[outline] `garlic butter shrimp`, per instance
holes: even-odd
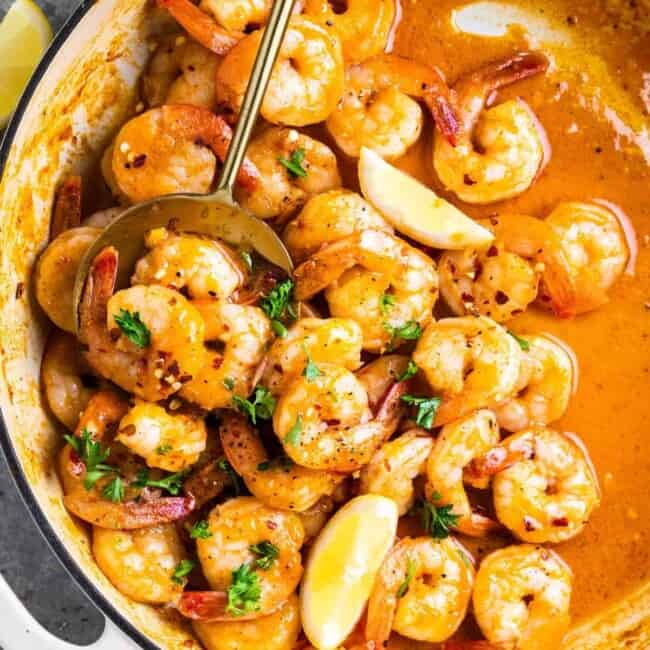
[[[443,641],[453,635],[465,617],[471,596],[474,579],[474,570],[470,554],[452,538],[436,540],[429,537],[411,538],[407,537],[400,540],[387,555],[377,576],[368,605],[366,637],[369,642],[374,642],[376,649],[385,647],[392,630],[410,639],[434,643]]]
[[[281,394],[294,379],[301,375],[310,360],[317,365],[334,359],[337,365],[352,371],[361,366],[362,330],[354,320],[335,318],[324,319],[310,318],[302,318],[289,328],[286,336],[278,338],[274,341],[268,353],[262,383],[275,395]]]
[[[534,428],[511,435],[473,464],[472,472],[479,476],[493,476],[492,485],[494,502],[497,518],[521,540],[534,543],[558,543],[572,538],[582,531],[594,509],[600,505],[600,493],[598,483],[586,451],[577,437],[562,434],[549,429]]]
[[[37,301],[51,321],[61,329],[70,333],[75,333],[73,301],[73,292],[77,270],[84,256],[101,232],[99,228],[85,227],[79,227],[64,231],[50,243],[41,255],[37,263],[34,274],[35,290]]]
[[[282,222],[296,211],[312,196],[342,186],[336,157],[327,145],[293,129],[272,126],[252,141],[247,150],[248,157],[258,170],[262,181],[257,189],[250,191],[244,187],[236,188],[235,196],[239,204],[245,209],[261,219],[275,219]],[[295,169],[304,171],[297,174],[284,164],[294,159],[297,154],[300,158],[300,162]]]
[[[379,353],[398,341],[394,332],[411,321],[423,327],[431,321],[438,292],[438,278],[435,263],[424,253],[400,239],[382,231],[366,230],[331,244],[316,253],[297,268],[294,275],[296,283],[295,294],[297,300],[309,299],[324,288],[332,316],[353,319],[361,326],[364,336],[364,349]]]
[[[344,479],[344,475],[331,472],[310,469],[294,464],[291,460],[283,458],[270,461],[258,434],[243,416],[236,414],[225,414],[220,429],[220,438],[227,458],[234,469],[243,479],[250,492],[261,502],[272,508],[302,512],[310,509],[323,497],[330,496]]]
[[[362,383],[368,395],[369,404],[372,410],[376,411],[388,391],[392,386],[405,372],[408,366],[409,359],[406,355],[392,354],[387,355],[383,355],[369,363],[355,373],[360,382]]]
[[[237,260],[236,253],[223,243],[209,238],[190,234],[176,234],[164,228],[156,228],[145,235],[145,243],[148,253],[137,262],[131,284],[160,285],[178,291],[185,292],[191,300],[212,299],[225,301],[244,284],[246,277],[241,265]]]
[[[185,383],[180,392],[181,397],[208,410],[231,407],[234,395],[245,398],[251,394],[258,369],[264,358],[267,348],[273,336],[269,319],[260,308],[234,304],[222,304],[211,301],[194,303],[203,316],[206,325],[205,340],[210,347],[206,348],[205,362],[189,382]],[[224,346],[221,350],[212,349],[215,344]]]
[[[517,384],[521,362],[521,350],[516,340],[499,324],[486,317],[473,317],[443,319],[428,326],[419,340],[413,354],[413,360],[422,371],[434,392],[441,395],[442,401],[435,418],[435,426],[440,426],[480,408],[494,406],[512,395]]]
[[[549,304],[558,315],[564,315],[567,307],[573,303],[575,293],[569,261],[563,249],[559,238],[545,222],[529,216],[507,214],[478,221],[486,228],[495,234],[495,238],[488,248],[481,250],[471,249],[444,252],[439,262],[440,288],[445,300],[455,314],[462,315],[469,313],[485,315],[501,323],[524,311],[537,298],[540,281],[544,276],[548,282]]]
[[[334,29],[297,15],[291,19],[280,53],[275,65],[261,109],[262,117],[272,123],[293,126],[303,126],[324,121],[335,108],[343,92],[344,70],[340,39]],[[226,56],[218,71],[217,78],[218,100],[223,104],[231,108],[235,113],[239,112],[247,84],[262,36],[262,30],[247,35]]]
[[[132,202],[137,203],[165,195],[180,192],[207,193],[210,189],[214,178],[218,160],[224,161],[233,133],[225,120],[203,107],[181,104],[171,104],[150,110],[133,118],[125,124],[117,135],[112,153],[112,170],[118,190]],[[238,182],[254,188],[258,180],[258,174],[251,162],[246,159],[238,175]]]
[[[207,622],[193,621],[193,629],[206,650],[258,650],[262,648],[266,650],[294,650],[301,629],[298,597],[294,593],[278,610],[266,616],[252,620],[241,621]]]
[[[615,213],[603,204],[570,202],[559,204],[545,221],[556,234],[569,263],[570,273],[575,286],[575,305],[567,305],[571,315],[582,313],[596,309],[609,301],[607,293],[625,270],[631,252],[621,222]],[[549,293],[546,287],[546,275],[543,279],[545,293]]]
[[[560,647],[570,622],[569,610],[573,579],[571,570],[557,554],[548,549],[530,545],[514,545],[494,552],[483,559],[476,576],[473,597],[473,608],[476,619],[485,637],[492,643],[505,650],[543,650]]]
[[[464,487],[463,470],[472,460],[485,454],[499,442],[499,430],[495,415],[491,410],[483,409],[465,417],[451,422],[443,427],[428,458],[426,495],[428,499],[453,506],[452,511],[458,518],[455,528],[463,534],[478,537],[484,536],[498,529],[499,525],[487,517],[473,511]]]
[[[166,604],[176,601],[182,593],[186,579],[171,579],[181,561],[188,558],[174,525],[168,524],[137,530],[109,530],[93,526],[92,543],[92,552],[99,568],[118,591],[137,602],[151,604]]]
[[[437,70],[404,58],[393,55],[382,55],[347,68],[345,75],[345,90],[341,100],[327,120],[327,128],[341,150],[349,156],[358,158],[363,147],[368,147],[387,159],[394,159],[403,155],[419,138],[423,125],[422,111],[415,99],[422,99],[429,109],[443,137],[455,142],[458,126],[455,116],[454,99],[443,78]]]
[[[360,494],[378,494],[390,498],[397,504],[400,516],[405,515],[414,504],[415,496],[414,479],[425,472],[428,457],[433,447],[434,442],[427,432],[421,429],[415,429],[407,432],[383,445],[374,455],[368,464],[361,470],[360,481]]]
[[[253,497],[238,497],[216,507],[208,515],[208,529],[211,534],[209,538],[197,539],[197,552],[203,572],[214,592],[186,592],[181,599],[179,609],[186,617],[196,620],[237,620],[256,619],[274,612],[288,600],[298,586],[303,570],[300,550],[304,540],[304,530],[298,516],[293,513],[269,508]],[[226,592],[231,585],[233,573],[245,564],[255,571],[260,589],[260,595],[256,610],[240,613],[228,611]],[[277,556],[267,568],[255,567],[258,557],[251,548],[264,542],[276,546]]]
[[[398,383],[389,391],[375,414],[371,410],[368,403],[368,396],[362,383],[347,369],[331,364],[320,364],[318,377],[299,377],[290,384],[278,401],[273,418],[274,430],[289,457],[299,465],[318,470],[349,472],[360,468],[368,463],[376,451],[396,430],[401,414],[400,397],[405,393],[405,387]]]
[[[455,147],[442,137],[436,137],[433,152],[433,163],[437,174],[443,184],[463,201],[478,204],[486,204],[514,197],[525,191],[532,185],[545,161],[545,135],[529,107],[520,100],[509,100],[491,108],[485,108],[494,92],[500,88],[544,72],[549,64],[543,54],[536,52],[522,52],[509,59],[492,63],[460,80],[454,87],[458,97],[458,114],[462,123]]]
[[[372,205],[356,193],[345,189],[336,189],[311,197],[298,216],[288,224],[284,232],[283,239],[294,260],[300,263],[324,246],[364,230],[380,230],[392,235],[393,229]]]
[[[148,107],[153,108],[168,104],[190,104],[212,110],[216,107],[216,76],[218,67],[221,61],[220,57],[196,42],[183,36],[172,34],[161,39],[150,61],[146,72],[142,80],[142,95]]]
[[[522,361],[516,395],[494,409],[500,426],[509,431],[515,432],[531,427],[544,426],[561,418],[566,411],[574,388],[575,369],[572,357],[564,345],[549,337],[538,335],[523,335],[518,338],[526,343],[527,350],[523,350]]]
[[[112,381],[125,390],[149,401],[157,401],[177,392],[198,373],[205,360],[204,341],[205,324],[198,310],[180,294],[165,287],[140,285],[113,293],[117,276],[118,254],[114,248],[108,247],[101,251],[92,263],[80,307],[80,338],[88,347],[86,358],[91,367],[100,375]],[[125,317],[131,323],[138,324],[139,336],[132,340],[133,332],[126,326]],[[118,320],[124,325],[123,331],[118,324]]]

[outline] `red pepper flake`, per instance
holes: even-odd
[[[552,525],[556,527],[568,527],[569,523],[568,518],[566,517],[557,517],[552,520]]]
[[[278,525],[275,521],[271,520],[267,520],[266,524],[269,529],[272,530],[278,529],[277,528]]]
[[[147,159],[147,155],[145,154],[141,154],[137,156],[136,156],[132,164],[134,168],[140,168],[144,166]]]
[[[499,305],[503,305],[509,302],[509,298],[507,294],[500,290],[498,290],[495,294],[495,302]]]
[[[487,251],[487,257],[493,257],[498,256],[498,249],[496,246],[492,245]]]

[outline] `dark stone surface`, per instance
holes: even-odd
[[[4,458],[0,452],[0,566],[0,570],[37,620],[53,633],[70,642],[85,645],[97,639],[103,627],[103,617],[90,603],[60,565],[37,530],[20,498],[9,474]],[[77,4],[77,0],[37,0],[50,19],[53,29],[57,30]],[[3,17],[13,0],[0,0],[0,17]],[[9,648],[4,650],[28,650]]]

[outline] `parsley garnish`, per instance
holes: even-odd
[[[232,582],[227,591],[228,599],[228,603],[225,611],[233,616],[238,617],[254,611],[258,611],[260,607],[259,602],[261,595],[261,589],[258,575],[252,571],[250,566],[246,564],[242,564],[239,568],[232,572]]]
[[[405,370],[397,379],[398,382],[402,382],[406,381],[410,379],[416,375],[418,371],[418,367],[415,362],[411,359],[409,359],[407,367]]]
[[[90,431],[84,427],[80,437],[65,434],[64,438],[77,454],[86,467],[86,475],[84,481],[84,487],[89,491],[99,479],[107,475],[118,473],[115,468],[105,463],[110,454],[110,448],[102,450],[100,443],[92,439]]]
[[[124,483],[120,477],[114,477],[105,487],[102,493],[105,498],[115,503],[119,503],[124,500],[125,492]]]
[[[509,330],[508,329],[508,334],[509,334],[516,340],[520,347],[522,351],[528,352],[530,348],[530,345],[528,341],[518,336],[513,332]]]
[[[303,344],[303,350],[307,359],[307,363],[303,371],[303,375],[307,380],[310,384],[322,374],[318,366],[314,363],[309,354],[305,346]]]
[[[169,453],[169,452],[173,450],[173,446],[169,444],[163,444],[165,445],[161,445],[156,448],[156,453],[159,455],[165,455]]]
[[[416,321],[411,320],[400,326],[394,326],[387,322],[382,323],[384,328],[391,336],[391,348],[394,344],[397,339],[407,340],[416,340],[420,338],[422,334],[422,329]]]
[[[255,555],[259,556],[254,563],[255,568],[266,570],[270,569],[279,556],[279,548],[269,541],[263,541],[261,542],[250,546],[249,549]]]
[[[282,322],[278,320],[271,321],[271,326],[274,332],[277,336],[281,338],[285,338],[288,334],[288,330],[286,326]]]
[[[165,490],[174,496],[179,494],[182,488],[182,482],[186,475],[186,472],[181,472],[173,474],[170,474],[163,478],[158,480],[149,479],[149,470],[145,468],[137,473],[135,482],[133,484],[137,488],[152,487]]]
[[[235,496],[239,496],[241,492],[241,488],[239,480],[239,475],[235,471],[232,466],[227,459],[223,458],[217,462],[217,468],[227,474],[233,490]]]
[[[407,404],[418,407],[418,411],[416,417],[416,424],[426,429],[431,430],[433,426],[434,419],[442,400],[438,397],[418,397],[410,395],[405,395],[400,399]]]
[[[195,564],[192,560],[184,559],[177,565],[172,576],[172,580],[177,584],[183,584],[183,579],[194,569]]]
[[[437,506],[428,501],[423,501],[421,514],[422,518],[422,524],[432,537],[436,539],[444,539],[448,537],[450,533],[450,528],[456,526],[460,517],[452,512],[453,504]],[[434,492],[431,497],[435,501],[439,501],[441,497],[440,493]]]
[[[260,306],[266,314],[271,320],[277,320],[283,317],[287,311],[291,316],[295,316],[291,307],[291,303],[293,298],[294,282],[290,279],[286,279],[272,289],[270,293],[261,300]]]
[[[276,407],[276,401],[267,389],[258,385],[255,389],[253,396],[253,400],[248,399],[244,399],[238,396],[233,396],[233,405],[241,412],[247,415],[253,424],[257,425],[257,419],[270,420]]]
[[[293,178],[298,178],[296,177],[305,178],[307,175],[307,171],[301,166],[305,158],[305,151],[303,148],[299,148],[293,151],[289,159],[283,157],[279,157],[278,160],[288,171]]]
[[[151,333],[140,318],[139,312],[132,313],[124,309],[120,309],[120,313],[114,317],[115,322],[125,336],[139,348],[145,348],[149,346],[151,342]]]
[[[193,539],[207,539],[213,536],[209,528],[208,521],[202,520],[195,523],[191,528],[190,533],[190,537]]]
[[[235,382],[231,377],[225,377],[223,380],[223,384],[226,389],[230,391],[234,390]]]
[[[407,561],[407,570],[405,578],[399,587],[396,595],[398,599],[403,598],[408,592],[410,584],[414,577],[416,568],[416,563],[409,557]]]
[[[386,316],[395,304],[395,295],[385,293],[381,295],[379,304],[382,315]]]
[[[300,442],[300,435],[302,432],[302,418],[299,414],[295,423],[289,431],[284,438],[284,444],[296,445]]]

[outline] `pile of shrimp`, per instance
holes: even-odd
[[[547,61],[539,52],[524,52],[487,64],[449,86],[439,70],[385,52],[396,12],[395,0],[349,0],[340,12],[325,0],[298,2],[262,108],[263,126],[251,143],[235,189],[238,202],[255,216],[274,222],[298,268],[287,278],[252,251],[170,227],[149,231],[128,287],[116,290],[119,251],[108,246],[93,259],[76,321],[72,293],[77,267],[94,240],[125,206],[173,192],[209,192],[225,156],[271,0],[157,0],[172,19],[169,30],[154,40],[137,111],[118,133],[102,159],[102,172],[115,202],[84,220],[79,177],[65,180],[55,201],[50,242],[35,268],[34,295],[54,326],[43,356],[42,377],[47,404],[64,429],[58,464],[67,509],[92,528],[92,551],[100,569],[116,589],[137,602],[177,608],[208,650],[305,649],[297,598],[307,551],[333,513],[359,494],[379,494],[395,501],[404,526],[378,572],[363,621],[346,648],[387,648],[392,634],[455,648],[558,648],[570,622],[571,571],[552,546],[579,535],[601,500],[597,479],[585,445],[561,426],[577,381],[574,355],[565,343],[542,332],[512,332],[507,322],[528,309],[549,309],[560,319],[601,308],[626,265],[630,253],[618,217],[603,203],[562,203],[545,218],[504,212],[481,222],[494,236],[486,248],[434,251],[402,237],[379,210],[344,185],[337,161],[370,147],[387,159],[399,158],[419,139],[426,119],[434,123],[433,165],[441,182],[460,202],[482,204],[514,198],[532,186],[546,162],[542,126],[522,99],[493,104],[499,88],[545,73]],[[475,537],[499,548],[476,561],[464,545]],[[471,641],[456,633],[472,615],[485,638]],[[300,129],[321,123],[329,133],[328,145]]]

